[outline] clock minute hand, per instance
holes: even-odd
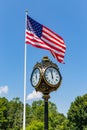
[[[37,79],[37,73],[36,75],[36,81]]]
[[[53,80],[53,74],[51,69],[51,74]]]

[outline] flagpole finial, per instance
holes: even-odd
[[[28,14],[28,9],[25,10],[26,14]]]

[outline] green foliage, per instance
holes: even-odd
[[[63,114],[59,114],[58,112],[56,113],[50,113],[49,118],[49,122],[50,128],[49,126],[50,129],[48,130],[68,130],[67,124],[68,120],[66,118]]]
[[[20,129],[22,126],[22,117],[23,109],[23,105],[20,101],[19,98],[15,98],[11,101],[10,102],[5,98],[0,98],[0,130],[20,130]]]
[[[0,98],[0,129],[2,130],[6,130],[6,129],[8,125],[8,118],[7,120],[8,116],[8,100],[4,97],[2,98]]]
[[[57,108],[55,104],[51,102],[48,102],[48,116],[49,130],[87,130],[87,94],[81,97],[82,96],[79,96],[77,97],[74,102],[71,103],[71,106],[69,110],[67,116],[68,114],[67,118],[62,114],[60,114],[57,110]],[[18,97],[16,98],[14,98],[10,101],[3,97],[4,98],[0,98],[0,130],[22,130],[23,124],[23,104]],[[34,101],[31,106],[28,104],[26,104],[26,130],[43,130],[44,128],[44,101],[40,100],[38,101]]]
[[[87,130],[87,126],[86,126],[82,128],[84,129],[82,130]]]
[[[33,102],[31,107],[32,111],[32,120],[39,120],[43,122],[44,116],[44,104],[42,100],[38,100],[40,101],[35,101]]]
[[[23,104],[21,103],[19,98],[13,98],[13,100],[9,102],[9,108],[8,112],[9,116],[8,115],[9,128],[14,128],[14,130],[19,130],[22,126],[22,118],[23,108]]]
[[[33,120],[30,125],[26,127],[26,130],[43,130],[44,128],[44,126],[43,122],[37,120]]]
[[[61,130],[68,130],[67,127],[67,120],[63,114],[59,114],[57,111],[57,108],[55,104],[50,102],[48,104],[49,109],[47,110],[49,110],[48,114],[49,118],[48,116],[49,120],[49,130],[59,130],[57,129]],[[30,121],[31,121],[30,126],[29,125],[28,130],[34,130],[32,129],[39,130],[40,125],[41,126],[40,130],[43,130],[44,122],[44,102],[40,100],[41,101],[34,101],[32,104],[32,117]],[[35,122],[38,121],[37,125],[31,122]],[[62,129],[64,128],[63,125],[64,127],[65,125],[66,129]],[[42,123],[42,127],[41,125]],[[61,129],[60,128],[61,125]]]
[[[71,106],[68,112],[68,118],[71,125],[71,127],[72,125],[75,130],[80,130],[87,129],[87,93],[86,95],[80,96],[77,97],[74,102],[71,103]]]

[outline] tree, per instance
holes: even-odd
[[[25,128],[27,129],[25,130],[43,130],[44,129],[44,125],[43,122],[36,120],[32,120],[31,124]]]
[[[9,114],[8,119],[9,125],[9,129],[16,130],[20,130],[20,129],[22,126],[22,122],[23,118],[22,120],[23,112],[23,105],[19,98],[17,97],[18,98],[13,98],[9,103],[8,116]]]
[[[82,96],[78,96],[75,100],[76,101],[72,102],[70,108],[68,112],[68,117],[70,125],[71,124],[70,128],[72,125],[73,129],[74,130],[83,130],[87,129],[87,94],[86,94]]]
[[[31,107],[32,111],[32,121],[34,119],[35,120],[39,120],[43,122],[44,116],[44,102],[41,100],[37,101],[35,101],[33,102]]]
[[[51,102],[48,102],[48,108],[49,106],[48,112],[49,110],[48,114],[49,126],[49,130],[59,130],[57,129],[62,130],[68,130],[67,127],[67,121],[66,117],[62,114],[60,114],[57,112],[57,108],[55,104]],[[30,122],[30,126],[27,127],[27,130],[39,130],[39,126],[40,128],[40,130],[43,130],[44,122],[44,101],[40,100],[38,101],[34,101],[32,104],[32,108],[31,106],[32,112],[32,114]],[[65,127],[66,129],[63,128]]]
[[[29,125],[32,120],[32,110],[30,105],[28,104],[26,104],[26,125]]]
[[[23,104],[17,96],[16,98],[14,98],[10,101],[9,101],[5,98],[0,98],[0,130],[22,130],[23,122]],[[26,104],[26,130],[43,130],[44,128],[44,101],[40,100],[38,101],[34,101],[31,106],[28,104]],[[67,122],[68,122],[66,118],[63,114],[58,113],[57,108],[55,104],[51,102],[48,102],[48,108],[49,106],[48,112],[49,110],[48,114],[49,128],[49,130],[68,130],[67,126]],[[86,130],[87,126],[86,127],[85,125],[84,130]]]
[[[66,118],[63,114],[60,114],[57,110],[57,108],[55,104],[50,102],[49,103],[49,130],[68,130],[67,126],[67,122],[68,122]]]
[[[8,122],[8,118],[7,120],[8,116],[8,100],[4,97],[2,98],[0,98],[0,129],[3,130],[7,130]]]

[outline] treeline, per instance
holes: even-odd
[[[62,114],[57,111],[57,108],[55,104],[51,102],[49,102],[49,130],[87,130],[87,94],[85,94],[85,95],[77,97],[74,102],[72,102],[70,107],[67,113],[67,117],[66,117]],[[2,98],[0,98],[0,130],[22,130],[23,124],[23,104],[18,97],[13,99],[10,101],[4,97]],[[26,104],[26,130],[44,130],[44,102],[41,100],[37,101],[35,101],[31,104],[33,105]]]

